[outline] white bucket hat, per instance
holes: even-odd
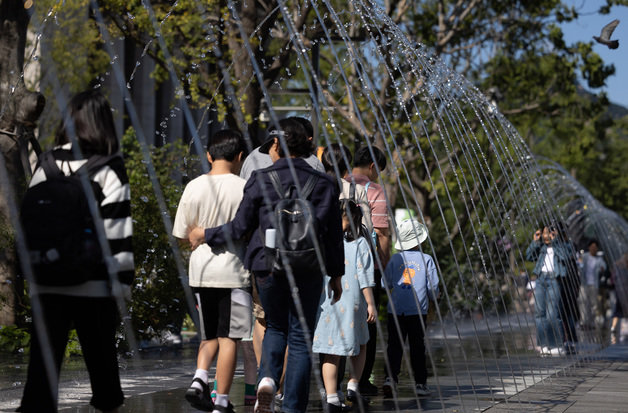
[[[412,249],[427,239],[428,233],[426,226],[413,219],[407,219],[400,223],[397,227],[398,238],[394,245],[394,248],[399,251]]]

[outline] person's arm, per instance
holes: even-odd
[[[540,239],[541,235],[541,231],[537,230],[534,235],[533,240],[526,250],[526,260],[534,262],[538,259],[540,249],[542,245]]]
[[[134,261],[132,245],[133,231],[133,223],[131,215],[130,190],[128,177],[121,157],[115,157],[102,169],[96,174],[95,179],[101,174],[106,174],[99,179],[102,190],[103,198],[100,204],[100,210],[113,261],[115,262],[119,281],[128,288],[133,284],[134,274]]]
[[[324,228],[326,229],[325,233],[321,235],[322,243],[325,250],[325,263],[327,274],[331,277],[341,277],[344,273],[344,251],[342,225],[342,219],[338,195],[334,185],[329,187],[323,195],[324,199],[322,200],[320,205],[322,222],[325,222]]]
[[[199,227],[190,229],[188,239],[193,250],[203,243],[207,243],[210,246],[216,246],[223,245],[242,238],[253,228],[257,227],[258,223],[258,212],[261,205],[261,200],[259,186],[257,182],[255,171],[253,176],[248,180],[244,189],[243,198],[233,220],[227,223],[217,227],[204,229]]]
[[[427,287],[428,297],[434,301],[438,299],[440,295],[439,284],[438,272],[434,262],[431,258],[426,262],[427,272]]]
[[[387,264],[390,258],[391,242],[391,233],[389,227],[387,206],[387,202],[383,190],[377,192],[375,197],[371,203],[372,211],[371,217],[375,231],[377,235],[378,247],[378,254],[381,261],[381,268],[384,268]]]
[[[382,266],[386,266],[390,259],[391,243],[391,236],[390,231],[388,227],[382,228],[377,228],[376,226],[375,231],[377,235],[378,245],[378,254],[382,262]]]
[[[338,277],[331,277],[329,283],[329,287],[333,294],[333,298],[331,304],[335,304],[341,298],[342,292],[342,282],[341,284],[342,277],[340,276]]]
[[[367,304],[367,321],[370,325],[375,322],[377,315],[377,310],[375,305],[373,292],[372,287],[362,288],[362,293],[364,297]]]

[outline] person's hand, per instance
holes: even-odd
[[[535,241],[539,241],[541,237],[542,232],[539,228],[539,230],[537,230],[534,234],[533,240]]]
[[[374,305],[368,305],[367,308],[367,323],[371,324],[375,322],[376,320],[377,315],[377,311]]]
[[[335,304],[340,298],[342,294],[342,286],[341,277],[334,277],[330,279],[329,284],[329,288],[333,293],[332,304]]]
[[[196,228],[191,229],[188,234],[188,239],[190,243],[192,251],[193,249],[194,251],[197,247],[205,242],[205,231],[203,228],[199,227],[194,227]]]

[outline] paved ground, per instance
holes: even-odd
[[[628,344],[622,343],[613,345],[602,350],[602,343],[581,344],[578,355],[554,358],[539,358],[532,349],[532,340],[527,327],[515,333],[504,327],[503,320],[494,320],[481,324],[467,323],[455,332],[431,330],[431,365],[428,383],[434,392],[430,398],[417,399],[413,394],[408,375],[403,370],[397,399],[384,399],[381,394],[372,399],[368,412],[400,411],[497,412],[628,412]],[[190,346],[176,352],[164,351],[149,353],[142,358],[122,365],[123,385],[127,399],[122,412],[145,413],[194,412],[182,398],[194,368],[194,348]],[[60,411],[81,413],[94,412],[89,406],[90,388],[82,363],[74,362],[65,366],[62,379]],[[0,411],[15,411],[22,393],[25,364],[15,363],[0,370]],[[251,412],[252,408],[243,406],[243,371],[240,361],[231,397],[238,412]],[[320,398],[315,380],[313,380],[308,411],[321,412]],[[380,351],[375,369],[375,384],[382,385],[383,355]],[[528,327],[528,319],[522,325]]]

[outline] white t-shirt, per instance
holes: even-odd
[[[363,185],[356,184],[355,189],[355,195],[354,193],[355,200],[361,208],[363,215],[362,222],[370,232],[373,229],[371,217],[371,212],[367,197],[366,191]],[[349,199],[351,190],[351,183],[343,178],[342,181],[342,191],[339,199]]]
[[[173,235],[178,238],[188,239],[188,229],[198,226],[204,228],[216,227],[231,221],[235,215],[243,196],[243,191],[246,181],[235,175],[231,174],[210,175],[205,173],[188,183],[182,195],[177,211],[173,227]],[[226,245],[222,248],[213,250],[206,244],[201,245],[191,253],[189,265],[189,284],[193,287],[218,288],[238,288],[250,286],[250,275],[243,265],[243,261],[245,250],[245,244],[240,241],[234,241],[232,245]]]
[[[553,247],[547,247],[546,252],[545,258],[541,272],[554,272],[554,252]]]

